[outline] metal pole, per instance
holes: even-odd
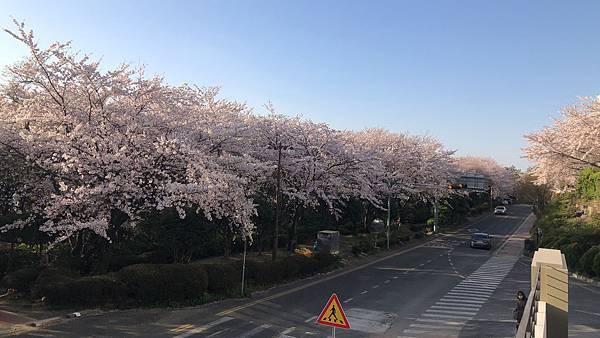
[[[437,197],[436,195],[434,198],[434,224],[433,231],[435,234],[438,230],[439,222],[439,214]]]
[[[335,338],[335,327],[332,327],[332,337]]]
[[[246,257],[247,247],[247,243],[245,235],[243,240],[244,242],[243,262],[242,268],[241,287],[241,295],[242,297],[244,296],[244,292],[245,274]]]
[[[389,251],[390,247],[390,224],[391,210],[390,205],[391,207],[391,198],[388,194],[387,205],[387,227],[386,231],[387,243],[387,248]]]

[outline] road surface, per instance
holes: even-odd
[[[29,332],[29,336],[62,337],[111,337],[115,336],[182,337],[326,337],[331,335],[331,328],[315,325],[316,318],[333,292],[338,295],[351,326],[350,330],[336,330],[336,337],[509,337],[515,334],[515,323],[512,316],[517,290],[529,291],[529,260],[521,255],[523,243],[533,219],[528,206],[511,205],[507,215],[499,216],[489,215],[456,234],[444,235],[428,243],[371,263],[367,266],[331,275],[321,276],[273,289],[250,300],[228,300],[199,307],[182,309],[147,309],[110,312],[95,316],[75,319],[40,330]],[[589,302],[589,296],[600,300],[600,289],[571,281],[571,314],[579,317],[571,319],[570,332],[576,337],[592,337],[600,334],[600,313]],[[469,248],[470,231],[476,229],[493,235],[493,246],[491,251]]]

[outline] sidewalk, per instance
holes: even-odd
[[[524,248],[524,241],[530,237],[529,232],[533,226],[536,219],[535,215],[532,212],[522,223],[515,231],[512,235],[509,236],[499,249],[495,253],[496,256],[521,256],[522,252]]]

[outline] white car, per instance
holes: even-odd
[[[507,210],[508,209],[504,206],[496,206],[494,210],[494,214],[498,215],[502,215],[506,214]]]

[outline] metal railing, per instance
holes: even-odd
[[[538,303],[540,299],[540,280],[541,270],[539,266],[538,268],[536,281],[534,287],[532,287],[528,297],[528,299],[524,309],[523,315],[519,324],[516,336],[516,338],[535,338],[535,329],[537,317],[538,308]],[[542,337],[536,337],[539,338],[544,338]]]

